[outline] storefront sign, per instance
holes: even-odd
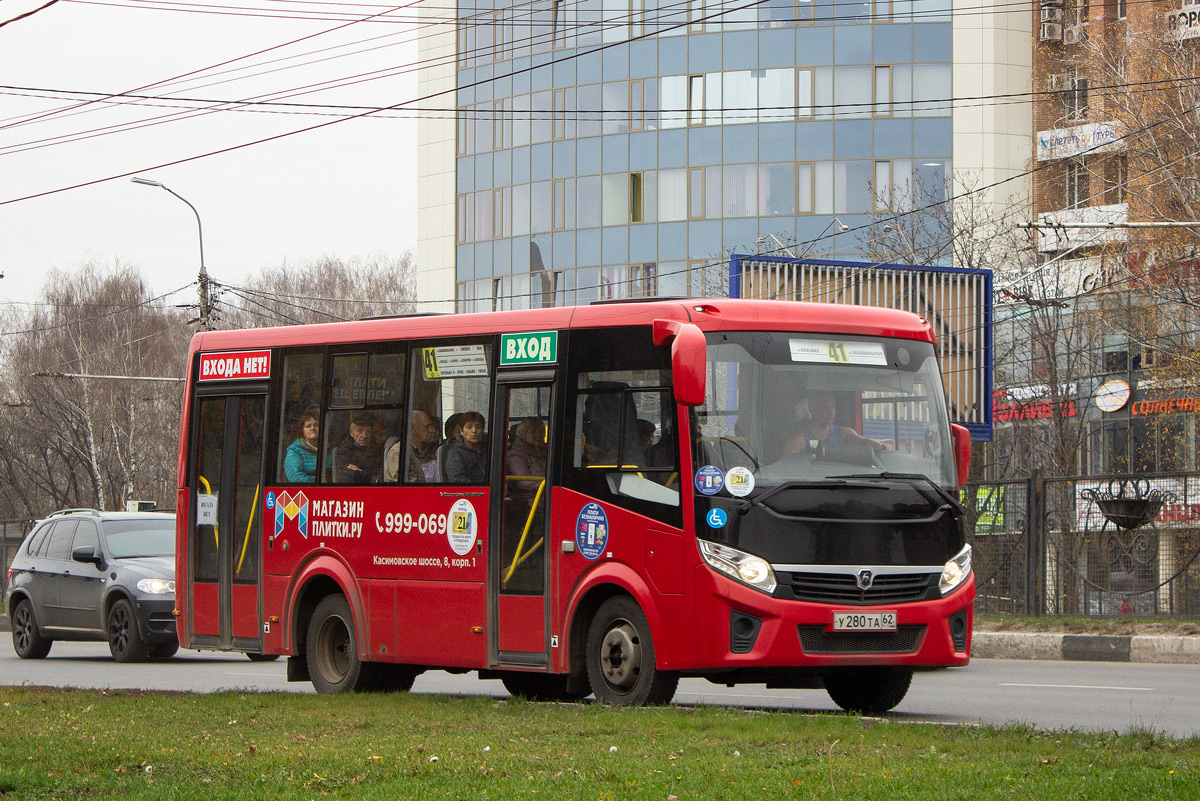
[[[1167,41],[1184,41],[1200,37],[1200,9],[1194,6],[1176,11],[1169,11],[1164,14],[1167,31],[1166,37]]]
[[[1189,412],[1200,411],[1200,398],[1190,397],[1192,398],[1179,398],[1155,400],[1145,400],[1134,402],[1131,406],[1131,413],[1136,416],[1140,416],[1179,412]]]

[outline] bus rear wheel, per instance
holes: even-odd
[[[350,607],[343,595],[331,595],[324,598],[316,607],[309,624],[306,645],[306,658],[311,680],[318,693],[329,694],[361,691],[368,688],[373,672],[359,657],[353,617]]]
[[[502,675],[502,683],[512,696],[525,698],[534,701],[559,701],[566,702],[577,701],[587,696],[588,691],[576,691],[568,690],[568,676],[561,674],[526,673],[513,671]]]
[[[669,704],[675,693],[679,678],[677,673],[657,669],[653,642],[645,615],[633,598],[621,595],[609,599],[601,605],[590,625],[587,643],[586,661],[589,683],[597,699],[608,704],[627,706]]]
[[[824,677],[825,685],[830,698],[843,710],[861,714],[876,714],[891,711],[903,700],[911,683],[914,672],[910,669],[879,667],[852,667],[835,670]]]

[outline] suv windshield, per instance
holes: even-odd
[[[708,335],[707,399],[692,427],[699,436],[696,470],[712,464],[724,473],[737,466],[750,470],[755,489],[853,475],[893,473],[920,474],[948,489],[957,485],[941,381],[933,348],[929,343],[907,340],[778,332],[739,332]]]
[[[175,551],[175,518],[164,516],[162,520],[103,520],[103,530],[109,553],[114,558],[124,558],[166,556],[173,556]]]

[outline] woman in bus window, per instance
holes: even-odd
[[[318,411],[310,408],[301,415],[299,426],[300,435],[287,449],[284,462],[286,481],[294,483],[314,483],[316,478],[317,458],[320,425]]]
[[[485,456],[485,418],[478,412],[470,411],[462,414],[460,421],[461,426],[460,433],[446,457],[445,468],[446,480],[453,484],[476,485],[486,483]]]

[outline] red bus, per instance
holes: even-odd
[[[950,425],[929,323],[904,311],[772,301],[662,299],[483,314],[398,316],[343,323],[197,334],[191,343],[179,459],[177,576],[178,634],[183,648],[243,651],[255,660],[286,656],[288,680],[310,680],[318,691],[407,690],[422,670],[476,671],[536,700],[595,697],[613,704],[666,703],[682,676],[827,691],[844,709],[884,711],[900,703],[915,671],[966,664],[969,659],[974,581],[957,492],[970,456],[967,430]]]

